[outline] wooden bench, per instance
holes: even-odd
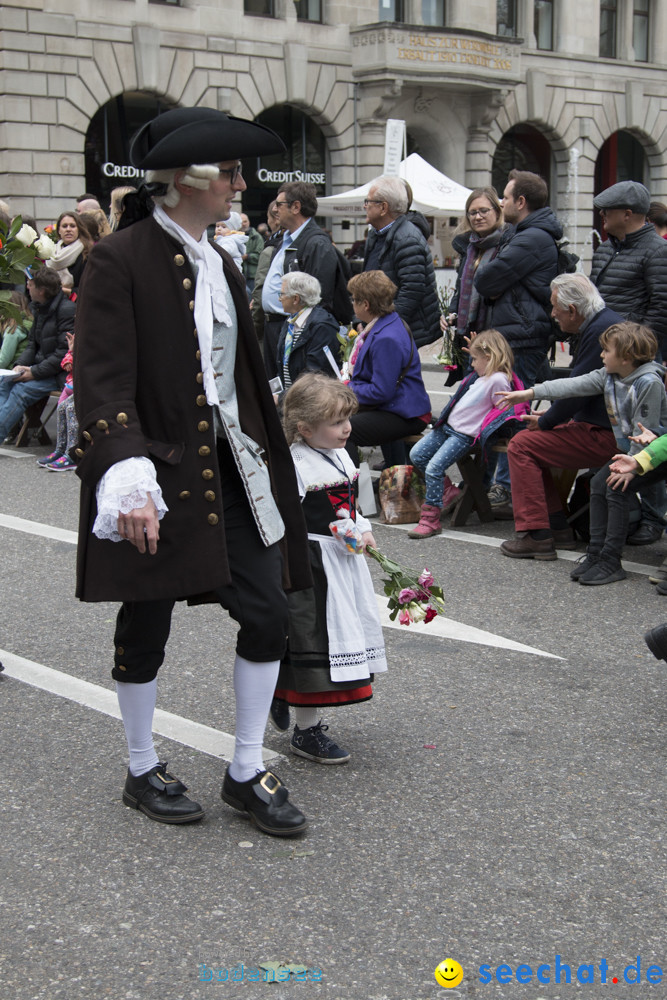
[[[461,459],[457,463],[463,482],[461,495],[453,510],[450,523],[451,527],[464,527],[471,512],[476,510],[481,523],[495,520],[483,481],[485,466],[481,447],[477,445]],[[507,453],[507,444],[501,443],[492,446],[492,451],[499,453]]]
[[[457,463],[463,482],[461,497],[453,510],[450,523],[451,527],[464,527],[471,512],[476,511],[481,522],[488,522],[495,519],[483,482],[485,466],[480,445],[475,447]],[[567,510],[567,501],[577,474],[577,470],[558,468],[550,468],[553,480],[560,497],[563,509]],[[490,448],[494,453],[507,454],[507,443],[497,443]]]
[[[19,430],[13,442],[15,447],[26,447],[34,436],[40,444],[47,446],[52,444],[52,440],[46,429],[46,425],[57,408],[58,403],[62,390],[55,390],[38,400],[26,408]]]

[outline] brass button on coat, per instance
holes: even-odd
[[[185,278],[182,283],[185,290],[190,290],[192,286],[192,282],[189,278]]]
[[[120,424],[125,426],[128,422],[128,418],[127,413],[121,412],[117,414],[116,420]]]
[[[184,490],[186,491],[181,491],[179,494],[179,499],[184,500],[188,499],[191,495],[190,491]]]
[[[185,260],[184,256],[180,254],[176,254],[174,257],[174,263],[179,267],[184,265],[185,261]]]
[[[122,671],[126,671],[127,669],[128,668],[124,665],[119,664],[118,667],[118,669]]]
[[[217,525],[219,521],[219,516],[213,513],[208,515],[207,519],[209,524],[212,525]]]
[[[125,653],[124,647],[120,646],[116,649],[116,654],[120,656],[124,655],[124,651]]]
[[[195,305],[194,300],[190,300],[188,304],[190,311],[194,311]]]
[[[200,384],[204,383],[202,382],[204,377],[202,372],[198,372],[196,376],[196,382]]]
[[[195,356],[196,360],[201,360],[201,351],[199,350],[197,350]]]
[[[209,469],[204,469],[201,474],[203,479],[210,480],[214,478],[214,474],[213,470]]]
[[[84,455],[84,450],[80,448],[75,448],[75,453],[78,458],[82,458]]]
[[[214,502],[216,498],[216,496],[214,492],[210,490],[206,490],[204,494],[204,499],[209,502]]]
[[[105,419],[101,419],[96,422],[96,426],[98,430],[103,431],[108,430],[108,423]]]
[[[197,406],[202,407],[206,405],[207,405],[207,400],[205,395],[201,394],[196,397],[196,402]]]
[[[93,440],[91,434],[87,431],[83,431],[83,436],[86,441],[90,442]]]
[[[209,430],[209,423],[206,421],[200,421],[197,426],[198,431],[201,432],[205,432]]]
[[[198,450],[198,454],[203,457],[209,456],[211,452],[210,446],[201,446]]]

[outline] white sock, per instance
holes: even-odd
[[[301,730],[307,729],[317,725],[320,720],[319,708],[316,706],[297,706],[295,709],[295,720],[297,727]]]
[[[140,684],[116,682],[116,690],[130,756],[129,770],[133,776],[139,776],[146,773],[159,763],[153,742],[152,729],[153,716],[156,702],[157,678],[149,682]]]
[[[229,773],[235,781],[246,781],[254,777],[257,771],[263,771],[262,746],[266,724],[279,673],[280,661],[260,662],[249,661],[237,655],[234,664],[234,685],[236,705],[236,724],[234,757],[229,767]]]

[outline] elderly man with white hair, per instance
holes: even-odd
[[[605,465],[616,451],[616,444],[605,408],[603,396],[577,397],[556,400],[546,412],[523,417],[529,428],[509,440],[508,453],[516,533],[514,538],[501,543],[501,553],[512,558],[556,559],[556,548],[574,549],[575,542],[550,471],[552,467],[569,469],[596,468]],[[610,326],[623,320],[619,315],[607,307],[594,285],[582,273],[558,275],[550,284],[552,315],[565,335],[577,337],[570,378],[601,368],[599,336]]]
[[[127,196],[119,231],[102,240],[91,252],[77,307],[77,355],[75,397],[81,435],[75,454],[82,485],[76,595],[84,601],[121,601],[114,638],[114,678],[130,755],[122,802],[158,822],[176,824],[199,821],[205,812],[158,758],[151,735],[158,671],[163,662],[175,600],[219,603],[239,625],[233,671],[236,712],[235,752],[223,780],[221,798],[268,834],[286,836],[302,832],[308,821],[288,799],[287,787],[262,762],[263,736],[286,642],[287,604],[284,586],[297,590],[311,585],[306,534],[294,469],[268,384],[250,316],[243,276],[227,255],[206,238],[207,225],[229,216],[234,196],[245,189],[240,158],[281,152],[285,144],[271,129],[206,108],[179,108],[158,116],[139,130],[129,151],[132,164],[145,172],[152,201],[139,193]],[[198,654],[194,646],[188,664],[196,673]]]
[[[395,304],[396,312],[410,328],[416,344],[420,346],[431,343],[440,336],[438,301],[432,256],[423,234],[407,218],[408,198],[404,182],[398,177],[382,176],[373,181],[364,204],[367,213],[366,220],[370,227],[365,250],[363,271],[382,270],[398,288]]]
[[[288,317],[283,325],[278,342],[276,364],[286,391],[304,371],[318,371],[335,378],[333,369],[327,355],[327,348],[334,361],[338,358],[340,346],[338,340],[339,324],[330,312],[319,304],[321,300],[321,286],[318,278],[303,272],[293,271],[283,275],[280,296],[282,305]]]

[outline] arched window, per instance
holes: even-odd
[[[524,170],[539,174],[545,179],[551,191],[552,161],[553,157],[550,143],[543,134],[530,125],[521,124],[515,126],[504,135],[498,144],[493,158],[492,177],[493,185],[501,196],[507,181],[509,172],[513,169]]]
[[[268,156],[249,158],[243,161],[243,173],[249,187],[242,197],[244,211],[253,217],[264,217],[269,203],[274,199],[281,184],[285,182],[302,180],[315,184],[317,195],[322,197],[325,193],[328,154],[325,137],[318,125],[300,110],[288,104],[275,106],[262,112],[256,119],[258,123],[270,127],[281,136],[287,147],[286,151]]]
[[[85,186],[87,191],[96,195],[101,204],[108,205],[111,190],[116,187],[130,185],[134,186],[141,180],[141,172],[130,166],[129,149],[131,138],[140,127],[159,114],[174,108],[176,104],[152,93],[136,91],[123,93],[113,98],[100,108],[92,118],[86,134],[84,149],[85,159]]]

